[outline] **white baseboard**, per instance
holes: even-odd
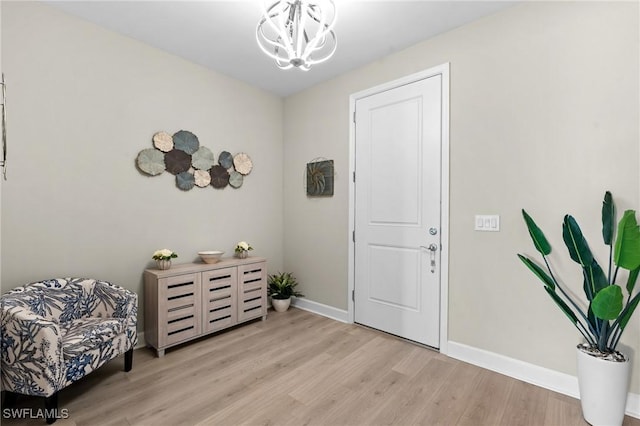
[[[577,377],[501,355],[455,342],[448,341],[448,356],[529,383],[579,399],[579,391]],[[629,393],[627,399],[626,414],[636,418],[640,418],[640,394]]]
[[[330,306],[315,302],[305,298],[292,298],[292,306],[304,310],[311,312],[345,323],[349,323],[347,311]]]

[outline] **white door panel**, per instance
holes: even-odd
[[[440,156],[442,132],[442,76],[436,75],[419,81],[356,100],[355,149],[355,321],[391,333],[435,347],[439,346],[439,274],[440,252],[426,249],[432,244],[439,248],[439,232],[430,235],[430,228],[440,231]]]

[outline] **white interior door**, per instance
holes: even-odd
[[[441,218],[441,154],[442,130],[442,76],[438,74],[412,83],[356,100],[355,109],[355,259],[354,306],[356,322],[437,348],[439,344],[440,316],[440,240]]]

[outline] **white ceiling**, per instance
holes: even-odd
[[[335,30],[338,40],[338,47],[335,54],[328,62],[316,65],[308,72],[293,69],[284,71],[277,68],[274,62],[260,51],[255,39],[255,30],[262,8],[260,0],[212,1],[48,1],[47,3],[64,11],[211,69],[282,96],[287,96],[393,53],[418,42],[511,6],[515,1],[425,1],[334,0],[339,11]]]

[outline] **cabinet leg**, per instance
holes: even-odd
[[[266,314],[262,316],[261,320],[264,321],[267,319],[267,315]]]
[[[165,351],[163,348],[162,350],[158,349],[157,352],[157,357],[160,358],[164,357],[165,353]]]

